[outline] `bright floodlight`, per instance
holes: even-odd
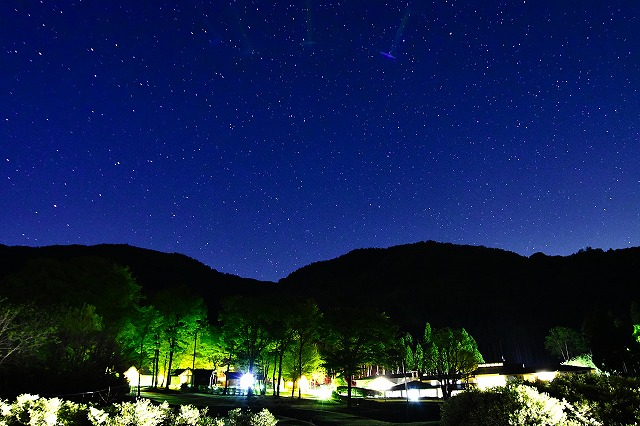
[[[319,386],[316,392],[317,392],[317,398],[321,399],[322,400],[327,400],[331,398],[332,396],[332,390],[329,386],[325,385],[320,385],[322,386]]]
[[[240,381],[240,386],[242,389],[246,389],[251,388],[254,384],[254,378],[252,374],[250,373],[246,373],[241,376]]]
[[[390,380],[383,376],[378,376],[369,383],[367,387],[374,390],[381,391],[386,391],[390,389],[395,383],[391,382]]]

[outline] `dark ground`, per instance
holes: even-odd
[[[279,420],[278,425],[353,425],[398,426],[439,425],[440,402],[434,401],[407,402],[403,400],[389,400],[353,399],[351,408],[347,408],[345,403],[333,401],[323,401],[285,397],[259,396],[228,396],[166,391],[141,391],[141,397],[159,402],[166,401],[171,405],[193,405],[199,407],[209,407],[209,416],[226,416],[229,411],[235,408],[247,408],[256,413],[265,407]]]

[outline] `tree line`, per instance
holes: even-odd
[[[265,392],[267,384],[271,384],[275,397],[280,396],[280,382],[293,381],[292,394],[301,397],[300,378],[320,369],[344,383],[350,400],[354,378],[363,374],[366,366],[377,366],[380,371],[403,373],[414,371],[436,377],[440,382],[443,396],[448,399],[456,383],[470,376],[483,360],[475,340],[464,328],[432,328],[428,322],[419,337],[403,331],[384,312],[364,306],[338,306],[321,310],[312,298],[282,294],[225,296],[216,307],[207,306],[201,297],[180,284],[145,295],[128,269],[99,257],[81,257],[65,261],[49,259],[33,259],[21,270],[4,278],[0,286],[0,369],[3,392],[16,395],[24,391],[46,394],[61,394],[127,386],[122,373],[132,365],[153,375],[153,386],[169,388],[172,370],[185,367],[250,372],[261,379],[257,392]],[[582,332],[560,327],[551,330],[546,342],[549,350],[565,360],[588,353],[599,368],[622,374],[634,374],[638,364],[638,331],[605,313],[594,316]]]
[[[261,377],[260,389],[263,393],[267,383],[278,384],[288,380],[294,383],[292,395],[301,393],[298,383],[301,377],[322,368],[328,375],[341,377],[350,395],[353,381],[366,365],[375,365],[388,371],[410,370],[416,366],[446,375],[470,373],[482,359],[472,338],[463,330],[444,329],[434,333],[427,333],[415,341],[401,332],[385,313],[366,307],[338,307],[322,312],[313,299],[278,294],[264,295],[237,295],[223,298],[213,319],[202,298],[182,284],[145,296],[129,270],[99,257],[82,257],[69,260],[39,259],[31,261],[19,271],[4,278],[0,287],[0,369],[3,373],[3,389],[16,394],[23,391],[54,393],[85,391],[124,383],[122,373],[133,365],[140,371],[150,371],[156,387],[170,387],[171,372],[179,367],[204,368],[245,371]],[[467,363],[450,368],[441,359],[446,338],[464,345],[469,354]],[[418,340],[429,344],[432,352],[416,350]],[[280,396],[280,386],[273,386],[275,396]]]

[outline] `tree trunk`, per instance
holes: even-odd
[[[349,408],[351,407],[351,403],[352,385],[352,377],[354,377],[350,374],[348,375],[347,376],[348,385],[347,404],[347,408]]]
[[[167,372],[167,379],[165,387],[165,389],[169,389],[169,387],[171,383],[171,372],[173,357],[174,353],[173,350],[170,350],[169,355],[168,365]]]
[[[301,399],[301,395],[300,380],[302,376],[302,353],[303,343],[301,339],[298,354],[298,375],[297,373],[298,379],[298,399]]]
[[[230,362],[227,365],[227,367],[225,375],[225,384],[223,392],[223,395],[227,395],[227,394],[229,382]]]
[[[137,398],[140,398],[141,392],[141,386],[140,382],[141,378],[141,373],[143,361],[144,340],[144,338],[145,337],[141,338],[140,347],[140,360],[138,368],[138,375],[137,394]]]
[[[279,397],[280,393],[280,387],[279,387],[282,377],[282,370],[283,356],[283,352],[285,351],[281,351],[280,354],[279,359],[278,376],[278,380],[277,385],[276,385],[278,390],[277,394]]]
[[[278,351],[274,352],[274,367],[272,375],[273,397],[274,396],[278,396],[276,393],[276,373],[278,361]]]
[[[165,385],[166,383],[167,366],[167,355],[165,355],[163,363],[163,371],[165,374]]]
[[[197,328],[194,333],[194,346],[192,364],[192,369],[191,384],[192,388],[194,387],[195,379],[195,368],[196,358],[197,338]]]
[[[170,328],[169,349],[169,359],[167,371],[166,370],[167,376],[167,380],[166,384],[165,389],[169,389],[171,382],[171,371],[174,352],[176,348],[177,344],[177,339],[179,324],[179,319],[177,315],[175,318],[175,322],[172,328]]]
[[[154,351],[153,370],[153,386],[156,390],[158,386],[159,365],[159,349],[157,346]]]

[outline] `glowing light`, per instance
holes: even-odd
[[[483,390],[488,388],[501,386],[505,386],[507,382],[506,376],[496,375],[491,376],[483,377],[477,377],[477,382],[478,388]]]
[[[319,399],[323,400],[327,400],[331,398],[332,394],[332,390],[329,386],[325,385],[322,385],[317,388],[316,393],[316,397]]]
[[[556,372],[552,371],[551,372],[547,371],[542,371],[544,372],[537,372],[537,376],[539,380],[544,381],[552,381],[556,376]]]
[[[385,377],[381,376],[379,376],[372,380],[367,386],[367,388],[378,391],[385,391],[389,390],[393,385],[394,387],[394,383]]]
[[[138,373],[137,369],[133,366],[132,365],[124,374],[130,385],[131,386],[137,386],[138,384]]]
[[[411,401],[418,401],[420,397],[420,393],[418,389],[409,389],[408,392],[408,399]]]
[[[253,386],[255,381],[253,375],[250,373],[246,373],[241,376],[240,381],[240,387],[243,389],[247,389]]]
[[[299,380],[298,383],[298,387],[303,391],[307,391],[309,388],[309,382],[307,378],[303,375]]]

